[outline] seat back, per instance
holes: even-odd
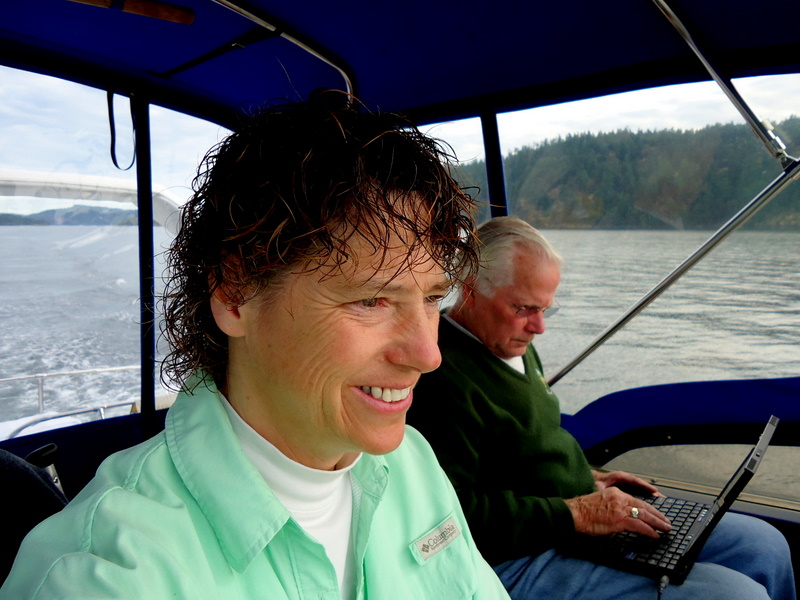
[[[7,577],[22,541],[29,531],[44,519],[61,510],[67,503],[66,498],[45,468],[38,467],[10,452],[0,449],[0,512],[4,520],[0,546],[0,584]]]
[[[89,422],[68,427],[35,433],[26,436],[0,441],[0,448],[7,450],[19,456],[27,456],[38,448],[51,443],[56,444],[60,452],[58,470],[66,497],[72,500],[93,477],[100,463],[109,455],[140,443],[163,429],[166,411],[162,410],[148,415],[139,413]]]

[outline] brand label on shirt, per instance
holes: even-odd
[[[431,558],[443,550],[462,534],[454,518],[450,516],[438,526],[416,540],[411,546],[412,552],[419,562],[423,563]]]

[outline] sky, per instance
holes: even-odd
[[[115,169],[109,157],[109,137],[105,93],[60,80],[0,67],[0,178],[3,170],[31,170],[80,173],[131,180],[136,176],[134,170],[122,171]],[[744,122],[716,84],[709,82],[634,92],[499,115],[498,124],[504,153],[572,133],[659,129],[697,129],[713,123]],[[154,186],[166,186],[177,199],[187,199],[198,164],[208,149],[222,139],[227,132],[218,126],[153,106],[151,113]],[[734,81],[738,90],[760,118],[778,121],[800,113],[800,74]],[[448,142],[462,161],[466,162],[484,157],[478,118],[448,124],[423,127],[425,131]],[[115,103],[117,130],[117,149],[120,164],[127,165],[131,159],[132,138],[127,99],[118,99]],[[33,208],[30,199],[20,201],[0,196],[0,212],[26,213],[72,205],[72,201],[37,198]]]
[[[135,181],[135,168],[125,171],[116,169],[110,158],[110,139],[105,92],[53,78],[41,76],[0,66],[0,178],[3,170],[43,171],[77,173]],[[227,132],[219,126],[158,107],[152,107],[150,113],[152,137],[151,142],[154,187],[165,186],[178,198],[185,200],[190,192],[191,181],[205,152],[222,139]],[[133,140],[128,99],[118,98],[114,101],[118,163],[125,168],[131,163]],[[36,204],[0,197],[0,212],[28,213],[70,206],[75,202],[36,198]],[[4,188],[0,181],[0,194]]]
[[[498,115],[498,125],[504,154],[524,146],[529,146],[570,133],[598,133],[627,129],[634,131],[653,129],[698,129],[711,124],[735,122],[744,123],[743,119],[718,86],[712,82],[679,85],[614,95]],[[800,115],[800,75],[784,75],[734,80],[735,87],[759,118],[778,122],[794,115]],[[432,135],[445,140],[453,146],[459,159],[465,162],[483,158],[483,150],[478,133],[481,127],[477,118],[444,125],[436,125],[425,129]]]

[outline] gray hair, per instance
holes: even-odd
[[[514,217],[504,216],[493,218],[482,225],[477,231],[480,268],[474,284],[482,294],[491,295],[496,288],[513,284],[513,256],[522,249],[529,250],[541,259],[561,265],[564,261],[549,241],[536,229],[524,220]]]

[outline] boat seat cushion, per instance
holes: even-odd
[[[65,506],[67,501],[63,494],[56,486],[46,470],[35,466],[14,454],[0,448],[0,512],[4,520],[0,546],[0,584],[4,581],[9,572],[23,539],[32,528],[49,516],[59,511]]]

